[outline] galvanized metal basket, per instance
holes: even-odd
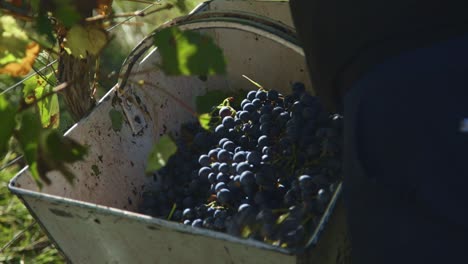
[[[74,263],[289,263],[348,263],[349,248],[340,196],[341,184],[337,189],[317,229],[304,248],[284,249],[253,240],[246,240],[210,230],[196,228],[136,213],[144,190],[151,187],[154,178],[145,176],[144,171],[148,154],[161,135],[170,132],[177,134],[181,124],[193,118],[163,91],[168,90],[189,105],[194,105],[195,97],[216,89],[252,88],[251,84],[241,75],[245,74],[253,78],[264,86],[285,92],[293,81],[303,81],[312,93],[302,50],[296,41],[287,2],[244,1],[214,1],[204,3],[195,9],[188,18],[178,19],[165,25],[177,24],[182,30],[191,30],[212,36],[223,50],[228,63],[226,76],[212,76],[205,80],[195,77],[168,77],[156,67],[161,58],[150,36],[139,44],[126,60],[121,72],[123,77],[117,86],[103,98],[93,112],[70,129],[66,134],[89,147],[89,154],[85,161],[74,164],[71,169],[77,177],[73,185],[68,183],[56,172],[48,173],[53,183],[40,191],[25,168],[10,182],[9,189],[20,198],[67,259]],[[109,114],[111,110],[122,112],[125,121],[120,131],[113,130]],[[137,85],[140,80],[154,84],[153,88]]]

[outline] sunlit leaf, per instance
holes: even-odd
[[[151,173],[158,170],[166,165],[169,158],[177,151],[177,147],[173,140],[167,135],[163,135],[159,140],[154,146],[148,158],[148,163],[146,169],[146,173],[150,174]]]
[[[0,94],[0,120],[1,124],[0,135],[0,158],[4,156],[7,150],[8,143],[13,133],[15,125],[15,115],[16,111],[14,107]]]
[[[109,37],[108,32],[99,27],[95,25],[89,25],[85,26],[79,25],[75,25],[67,32],[65,46],[66,50],[70,52],[74,56],[80,58],[84,58],[89,55],[97,56],[100,52],[109,41]]]
[[[165,73],[169,75],[204,75],[223,74],[226,70],[226,65],[222,50],[214,43],[213,39],[205,35],[190,31],[182,31],[176,27],[171,27],[162,30],[157,33],[154,38],[154,44],[157,46],[162,58],[162,62],[160,66]]]
[[[209,126],[212,117],[209,113],[206,113],[199,115],[198,119],[201,126],[203,128],[206,130],[209,130],[210,128],[210,124]]]
[[[121,112],[114,109],[112,109],[109,111],[109,115],[111,120],[112,125],[112,129],[116,132],[118,132],[121,130],[123,123],[123,116]]]
[[[42,125],[46,128],[56,128],[59,126],[60,116],[60,108],[57,93],[51,94],[53,92],[53,88],[47,81],[42,81],[40,86],[36,87],[35,92],[35,97],[37,101],[37,107],[41,120]],[[48,77],[51,78],[55,78],[51,73]]]
[[[56,83],[55,75],[51,73],[44,79],[38,75],[25,81],[24,83],[23,94],[24,99],[27,104],[36,103],[36,105],[43,127],[48,128],[58,128],[60,121],[60,108],[57,94],[53,93],[53,88],[50,84]]]

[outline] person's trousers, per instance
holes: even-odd
[[[468,263],[468,35],[465,35],[405,53],[387,60],[373,68],[351,87],[344,100],[345,138],[344,173],[344,194],[352,246],[353,264],[418,263]],[[463,126],[464,118],[467,124]]]

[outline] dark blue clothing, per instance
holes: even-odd
[[[468,262],[464,247],[468,237],[468,132],[461,131],[461,122],[468,117],[468,34],[408,51],[388,59],[372,68],[349,88],[344,100],[345,136],[345,169],[344,194],[353,250],[354,263],[360,264],[411,263],[461,263]]]

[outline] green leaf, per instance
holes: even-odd
[[[73,2],[69,0],[54,0],[54,2],[57,6],[57,7],[54,11],[54,17],[61,21],[64,26],[68,28],[72,27],[74,25],[78,22],[80,21],[81,17],[79,13],[76,10]]]
[[[146,173],[149,174],[160,169],[165,166],[169,158],[177,151],[177,147],[173,140],[167,135],[163,135],[159,140],[157,144],[155,144],[148,158],[148,163],[146,169]]]
[[[154,37],[154,44],[157,46],[162,58],[162,62],[160,66],[165,73],[169,75],[205,75],[222,74],[226,72],[226,63],[223,55],[223,51],[214,43],[213,39],[205,35],[190,31],[182,31],[176,27],[170,27],[159,31]]]
[[[25,159],[28,165],[29,165],[29,169],[34,179],[40,188],[42,186],[41,179],[47,183],[51,183],[48,178],[42,176],[39,171],[38,162],[39,138],[42,129],[40,121],[37,118],[34,113],[28,111],[28,112],[23,113],[21,120],[21,126],[16,137],[19,143],[24,154]]]
[[[8,143],[13,133],[15,126],[15,117],[16,111],[14,107],[5,99],[3,95],[0,95],[0,118],[1,122],[0,137],[0,157],[4,156],[8,149],[7,150]]]
[[[123,123],[123,116],[121,112],[114,109],[112,109],[109,111],[109,115],[111,119],[112,124],[112,128],[115,132],[119,132],[121,130]]]
[[[199,114],[198,118],[200,125],[206,130],[210,130],[210,122],[212,117],[209,113],[205,113],[200,115]]]
[[[35,96],[37,100],[37,106],[43,127],[48,128],[48,127],[52,128],[56,128],[59,126],[60,114],[60,110],[58,98],[57,94],[50,95],[53,91],[53,87],[48,82],[44,81],[35,89]],[[54,78],[56,77],[51,77],[51,73],[48,78]],[[42,98],[46,95],[47,97]]]
[[[100,52],[109,41],[109,36],[108,32],[94,25],[90,25],[84,26],[76,24],[68,31],[66,37],[66,41],[64,45],[66,50],[75,57],[80,58],[84,58],[89,55],[97,56]]]
[[[51,73],[45,77],[45,80],[38,75],[25,81],[24,83],[25,85],[23,89],[23,95],[26,103],[30,103],[37,102],[36,106],[38,110],[41,120],[42,126],[46,128],[55,128],[59,127],[60,115],[60,109],[59,102],[57,94],[52,94],[53,90],[51,84],[56,82],[55,75]]]
[[[211,112],[211,108],[215,105],[219,105],[222,101],[230,95],[226,92],[222,90],[212,90],[214,91],[210,91],[205,94],[201,96],[197,96],[195,100],[196,107],[196,111],[199,113],[204,113]]]

